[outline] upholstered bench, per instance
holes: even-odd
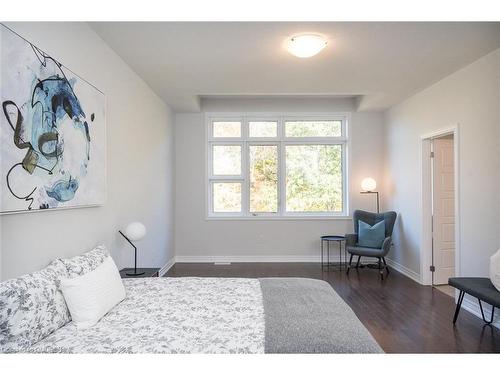
[[[490,324],[493,322],[495,307],[500,307],[500,291],[497,290],[491,282],[489,278],[469,277],[457,277],[449,279],[448,284],[453,287],[459,290],[460,292],[453,320],[454,325],[456,323],[463,299],[466,293],[478,299],[483,320],[486,324]],[[484,314],[482,306],[482,301],[492,305],[491,317],[489,321],[486,320]]]

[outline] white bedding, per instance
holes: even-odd
[[[258,279],[226,278],[141,278],[123,280],[126,289],[127,297],[107,314],[93,327],[83,330],[77,330],[74,323],[70,322],[30,348],[29,352],[88,353],[264,353],[264,311],[261,287]]]

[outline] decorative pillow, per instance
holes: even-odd
[[[363,221],[359,220],[358,223],[358,245],[364,247],[376,248],[380,249],[382,245],[385,238],[385,219],[371,226]]]
[[[490,257],[490,279],[495,288],[500,291],[500,248],[494,255]]]
[[[94,325],[108,312],[117,304],[125,298],[125,290],[118,270],[114,262],[111,257],[107,257],[100,266],[94,270],[83,275],[61,281],[61,288],[72,318],[78,329],[83,329],[88,328]]]
[[[66,259],[60,259],[65,265],[67,269],[70,278],[83,275],[89,272],[94,270],[103,263],[104,259],[110,255],[108,251],[104,245],[100,245],[92,250],[81,255],[76,256],[72,258]]]
[[[66,279],[68,275],[65,265],[59,260],[55,260],[47,267],[39,271],[0,283],[0,352],[11,352],[22,351],[44,338],[70,321],[69,311],[59,287],[61,279]]]

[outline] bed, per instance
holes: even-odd
[[[265,278],[261,279],[233,278],[160,277],[152,278],[123,279],[127,297],[112,309],[92,328],[78,330],[73,322],[66,323],[20,351],[31,353],[381,353],[382,350],[348,305],[343,301],[328,283],[320,280],[297,278]],[[4,313],[4,323],[0,320],[0,329],[6,326]],[[8,343],[4,335],[3,344]],[[2,306],[0,302],[0,319]]]

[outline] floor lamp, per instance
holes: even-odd
[[[375,190],[377,186],[375,179],[374,179],[370,177],[367,177],[362,180],[361,187],[362,191],[359,193],[364,194],[376,194],[377,212],[378,213],[380,213],[379,196],[379,192]],[[371,263],[366,265],[366,267],[371,268],[377,268],[379,267],[377,263]],[[360,265],[360,267],[364,267],[364,265]]]
[[[377,212],[378,213],[380,213],[379,196],[379,192],[375,190],[377,186],[376,182],[373,178],[369,177],[362,179],[361,188],[363,190],[359,193],[364,194],[376,194]]]

